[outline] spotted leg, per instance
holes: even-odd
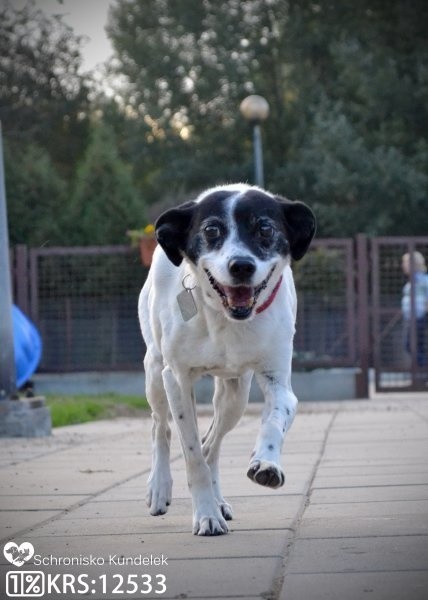
[[[250,462],[247,474],[252,481],[261,485],[273,488],[280,488],[285,483],[285,476],[280,465],[281,451],[285,434],[293,422],[297,407],[297,399],[292,390],[289,376],[281,372],[264,372],[256,375],[257,380],[265,398],[265,406],[263,414],[261,427]]]
[[[203,444],[203,453],[207,463],[211,470],[212,484],[215,497],[223,515],[226,520],[232,520],[232,507],[224,499],[220,489],[219,472],[219,458],[221,443],[225,435],[235,427],[242,415],[247,404],[250,386],[253,373],[249,373],[239,378],[224,380],[215,377],[215,391],[213,399],[214,411],[214,418],[207,432],[202,440]]]
[[[186,465],[188,485],[192,496],[193,510],[193,533],[201,536],[220,535],[228,532],[228,527],[215,496],[212,484],[211,471],[204,458],[199,437],[194,404],[192,398],[192,389],[191,382],[188,377],[176,375],[169,366],[163,369],[162,375],[171,410],[178,429]]]
[[[168,420],[168,402],[162,382],[162,363],[161,358],[157,357],[148,349],[145,359],[146,385],[146,395],[152,410],[152,467],[148,482],[148,491],[146,499],[151,514],[155,516],[166,513],[171,502],[172,490],[172,480],[170,468],[170,444],[171,432]]]

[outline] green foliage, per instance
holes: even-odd
[[[301,292],[308,292],[316,294],[319,303],[330,300],[335,297],[341,297],[346,291],[343,284],[344,280],[344,275],[347,267],[345,254],[342,249],[325,248],[319,247],[309,253],[300,261],[293,263],[293,273],[297,289]]]
[[[405,1],[363,0],[356,3],[303,0],[143,0],[125,0],[112,4],[108,29],[116,53],[109,72],[122,78],[114,99],[89,93],[90,80],[79,73],[81,39],[57,17],[45,17],[32,0],[21,10],[10,0],[0,7],[0,112],[7,144],[7,180],[12,242],[80,244],[122,243],[126,229],[135,229],[158,215],[148,205],[161,207],[191,198],[203,187],[230,181],[253,180],[251,130],[238,111],[240,101],[251,92],[264,95],[270,103],[270,115],[263,127],[266,184],[272,191],[307,201],[317,212],[319,236],[348,236],[360,231],[370,234],[425,234],[428,220],[428,47],[426,40],[428,5],[424,0]]]
[[[63,244],[62,225],[64,221],[64,208],[66,204],[66,185],[53,166],[52,161],[47,151],[33,144],[24,147],[23,151],[18,147],[6,144],[4,153],[5,159],[6,185],[8,204],[8,214],[10,229],[10,238],[11,244],[24,244],[35,246]]]
[[[91,421],[100,418],[104,410],[104,406],[100,400],[84,399],[85,400],[73,398],[71,399],[55,401],[48,400],[47,404],[51,411],[52,423],[53,427],[58,427]]]
[[[428,217],[425,193],[428,169],[426,139],[428,131],[427,104],[428,81],[426,31],[428,8],[424,1],[387,3],[380,0],[338,4],[328,1],[242,0],[207,1],[196,4],[191,0],[148,0],[143,4],[135,0],[127,0],[113,7],[108,30],[116,51],[116,69],[129,80],[123,97],[135,120],[139,144],[134,163],[140,166],[151,150],[160,158],[147,188],[148,198],[156,198],[175,187],[189,190],[222,181],[251,179],[251,146],[249,130],[238,115],[239,101],[249,93],[261,93],[270,101],[271,115],[264,125],[265,170],[268,186],[291,197],[299,196],[315,206],[319,219],[319,235],[350,235],[359,231],[370,233],[420,233]]]
[[[100,396],[87,396],[83,395],[63,396],[56,396],[52,395],[47,397],[47,405],[50,409],[51,413],[53,427],[58,427],[93,421],[99,419],[111,418],[115,416],[127,414],[133,414],[139,410],[144,410],[148,408],[148,404],[145,398],[132,396],[121,396],[114,394],[107,394]]]
[[[88,85],[83,76],[79,74],[81,38],[62,22],[59,16],[48,17],[36,8],[34,0],[28,0],[22,9],[16,8],[12,0],[7,0],[0,5],[0,116],[6,140],[22,145],[35,144],[42,147],[48,151],[55,165],[63,175],[70,175],[84,145],[88,129]]]
[[[249,131],[242,119],[236,119],[238,107],[248,75],[246,67],[239,56],[242,12],[239,2],[234,2],[235,10],[229,10],[231,3],[160,2],[150,0],[144,4],[128,1],[113,6],[109,31],[116,49],[118,70],[130,83],[122,93],[130,114],[134,115],[135,129],[127,132],[133,141],[133,155],[137,173],[143,173],[150,198],[156,201],[167,192],[179,192],[184,187],[189,193],[196,189],[227,180],[246,180],[250,175],[250,145],[243,151]],[[225,31],[225,21],[230,21],[229,31]],[[248,92],[254,88],[250,81]]]
[[[308,136],[303,139],[301,146],[287,166],[276,173],[277,185],[283,180],[288,181],[294,194],[309,201],[316,213],[320,233],[347,237],[361,231],[370,234],[425,234],[428,211],[426,192],[428,188],[428,174],[417,167],[417,157],[409,158],[397,147],[380,145],[370,149],[367,139],[360,136],[339,107],[329,108],[316,113]],[[415,214],[421,217],[415,220]]]
[[[69,216],[70,220],[69,229],[74,244],[106,244],[123,243],[125,239],[125,234],[128,229],[144,220],[144,207],[133,184],[131,170],[120,158],[116,148],[114,136],[108,127],[97,123],[93,129],[92,137],[82,161],[77,168],[74,191],[72,195]]]

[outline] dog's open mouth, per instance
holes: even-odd
[[[254,287],[245,285],[229,286],[222,285],[216,280],[208,269],[204,269],[212,287],[220,297],[223,305],[234,319],[242,320],[248,318],[251,314],[254,307],[261,292],[265,289],[274,270],[274,266],[266,277],[259,285]]]

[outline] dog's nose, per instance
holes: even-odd
[[[229,271],[236,280],[243,281],[250,279],[253,274],[255,273],[256,267],[255,261],[252,258],[236,256],[236,257],[231,258],[228,264]]]

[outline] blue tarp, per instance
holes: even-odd
[[[16,372],[16,384],[18,389],[24,385],[30,378],[37,368],[41,358],[42,350],[42,343],[40,335],[33,323],[27,318],[17,306],[13,305],[12,310],[14,345]]]

